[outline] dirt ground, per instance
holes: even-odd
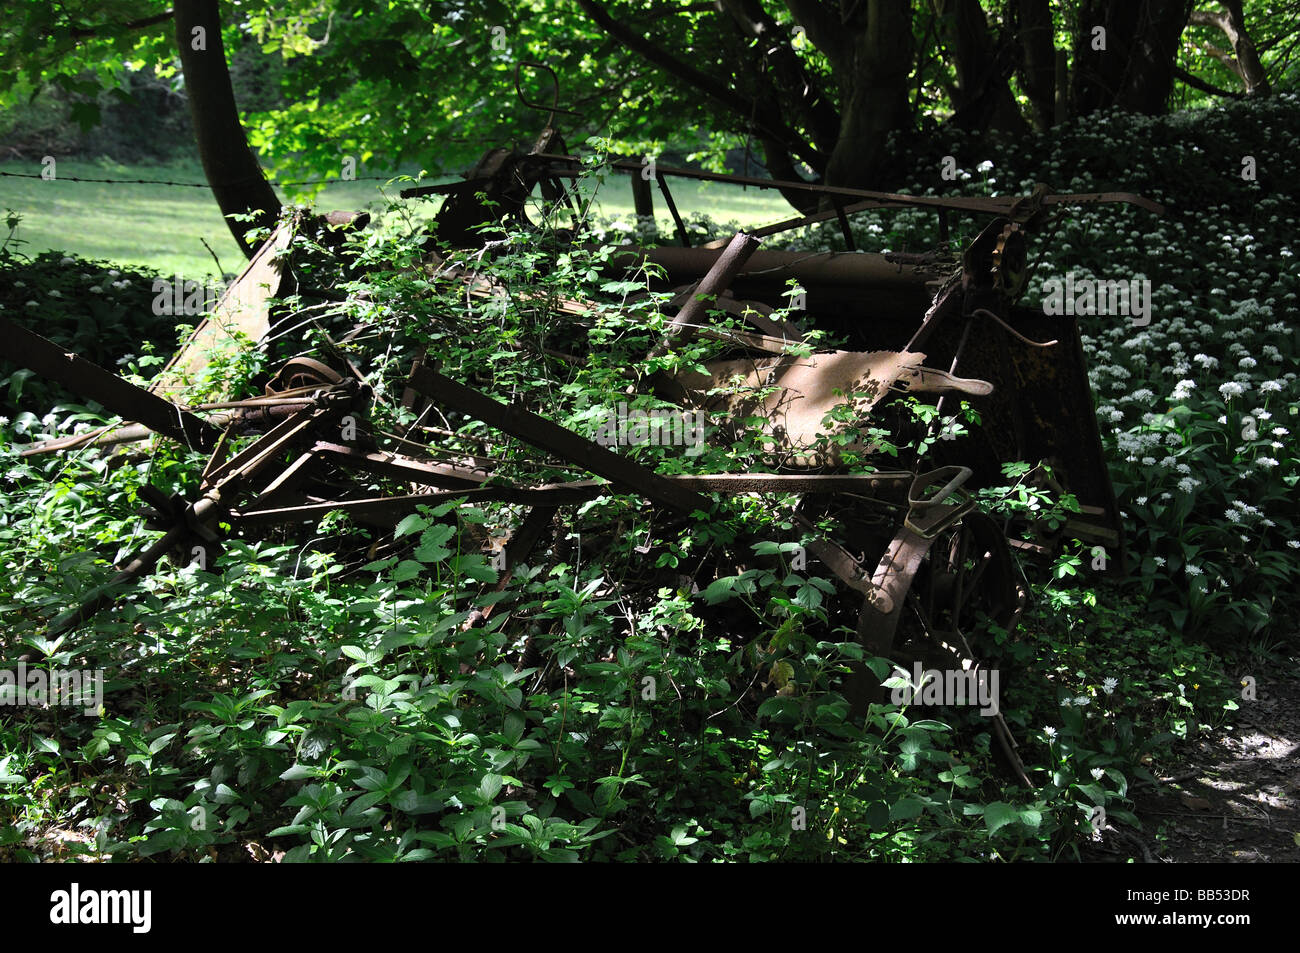
[[[1178,760],[1165,767],[1158,790],[1148,785],[1134,792],[1135,812],[1144,826],[1137,832],[1120,825],[1110,825],[1084,855],[1086,862],[1193,863],[1204,862],[1300,862],[1300,710],[1300,672],[1289,670],[1256,675],[1256,701],[1242,700],[1232,723],[1198,740],[1186,742],[1176,752]]]

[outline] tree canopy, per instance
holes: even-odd
[[[249,144],[271,174],[340,175],[345,158],[386,172],[410,162],[437,171],[462,168],[489,146],[532,140],[553,105],[569,143],[600,135],[615,154],[675,153],[718,170],[730,150],[740,150],[776,178],[885,189],[901,180],[889,161],[889,137],[938,136],[948,127],[1018,134],[1112,106],[1155,115],[1174,105],[1259,95],[1294,83],[1300,28],[1281,2],[1192,4],[1186,0],[1090,0],[1067,6],[1040,0],[1006,0],[985,8],[975,0],[814,0],[635,3],[571,0],[417,2],[413,0],[178,1],[112,0],[106,3],[19,3],[0,33],[0,107],[53,83],[75,98],[74,120],[96,122],[95,93],[121,87],[123,72],[152,65],[165,76],[185,72],[202,153],[221,146],[213,189],[240,190],[254,177],[233,154],[239,122],[201,88],[220,83],[226,56],[253,50],[278,59],[266,103],[235,103]],[[189,56],[177,24],[201,15],[219,25],[214,57]],[[253,182],[254,194],[218,199],[226,212],[256,209],[268,200]]]

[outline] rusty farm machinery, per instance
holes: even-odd
[[[794,500],[792,535],[835,579],[866,655],[970,671],[980,667],[980,645],[971,643],[981,619],[1012,632],[1024,601],[1012,547],[1049,552],[1056,540],[1007,538],[1006,528],[976,508],[975,488],[996,485],[1004,461],[1043,463],[1044,480],[1078,498],[1079,511],[1059,532],[1108,547],[1115,565],[1122,564],[1120,523],[1100,443],[1075,319],[1018,306],[1028,272],[1028,239],[1060,206],[1125,201],[1159,212],[1154,204],[1132,194],[1056,195],[1041,187],[1021,198],[936,198],[731,176],[658,166],[653,173],[674,219],[677,244],[620,247],[608,267],[625,275],[653,265],[650,289],[667,293],[675,313],[650,353],[663,355],[687,339],[714,341],[716,353],[700,368],[648,374],[633,386],[683,410],[762,420],[763,472],[661,473],[519,403],[490,395],[491,378],[468,380],[442,373],[436,352],[417,355],[403,384],[402,404],[416,419],[397,433],[372,425],[374,391],[343,345],[288,359],[258,394],[189,406],[178,384],[233,340],[284,340],[303,321],[279,302],[300,291],[293,239],[310,224],[300,213],[282,222],[155,382],[147,390],[58,347],[21,324],[0,317],[0,355],[98,404],[126,422],[28,447],[29,455],[163,437],[210,455],[196,486],[180,496],[145,488],[151,527],[163,534],[121,564],[108,584],[45,625],[48,634],[71,631],[111,604],[118,593],[166,559],[212,561],[225,539],[318,524],[328,514],[343,513],[357,524],[390,529],[425,504],[501,502],[523,514],[495,552],[500,591],[520,563],[547,546],[571,509],[603,496],[628,495],[681,521],[706,521],[718,495],[758,494]],[[528,201],[538,189],[549,205],[574,207],[571,183],[582,167],[549,124],[530,151],[491,149],[463,182],[406,189],[403,198],[442,194],[424,264],[462,283],[467,297],[501,293],[490,278],[442,258],[449,247],[484,249],[502,221],[528,227]],[[694,248],[668,184],[680,176],[809,193],[822,203],[813,213]],[[847,217],[863,209],[931,209],[938,215],[939,250],[918,254],[857,252]],[[574,478],[540,483],[503,479],[487,456],[440,452],[440,443],[471,423],[509,437]],[[974,408],[983,424],[951,440],[933,440],[926,460],[872,455],[882,433],[905,447],[962,403]],[[759,249],[762,237],[819,222],[839,222],[848,251],[815,253]],[[878,680],[861,665],[847,679],[845,693],[858,713],[882,697]],[[949,253],[949,215],[977,216],[984,224],[964,248]],[[992,729],[1004,761],[1027,784],[1008,723],[995,713]],[[806,330],[830,326],[846,344],[842,350],[800,350]],[[901,407],[918,400],[935,410],[925,426]],[[615,162],[611,166],[644,186],[643,163]],[[591,302],[550,303],[578,321]],[[797,312],[787,307],[792,283],[805,298]],[[435,407],[447,427],[424,426]],[[484,624],[490,605],[465,624]],[[583,241],[578,224],[568,240]]]

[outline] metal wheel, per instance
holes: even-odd
[[[915,622],[900,633],[899,654],[908,664],[920,658],[933,668],[981,669],[981,658],[969,640],[991,622],[1009,632],[1013,631],[1024,603],[1023,591],[1018,586],[1009,549],[994,520],[974,511],[935,540],[907,595]],[[1025,787],[1032,787],[1016,749],[1017,744],[1000,712],[992,717],[992,727],[1004,765]]]

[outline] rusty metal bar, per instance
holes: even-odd
[[[892,261],[883,255],[861,252],[824,252],[806,253],[771,250],[759,250],[753,252],[735,276],[736,280],[761,279],[779,286],[792,277],[810,291],[817,285],[831,285],[859,290],[864,286],[879,289],[915,291],[924,307],[933,297],[926,290],[925,285],[951,269],[937,270],[932,266]],[[703,278],[724,252],[716,248],[679,248],[672,245],[655,248],[620,248],[613,254],[613,261],[618,267],[635,268],[647,261],[663,266],[673,284],[678,285]]]
[[[871,200],[838,206],[834,209],[798,216],[753,229],[750,234],[759,239],[778,233],[830,220],[839,217],[841,212],[846,215],[866,210],[882,207],[881,203]],[[705,248],[723,248],[722,240],[718,239],[698,247]]]
[[[812,193],[874,199],[884,207],[890,206],[903,207],[922,206],[962,210],[990,214],[1007,213],[1020,198],[1012,196],[989,198],[937,197],[889,193],[788,180],[767,179],[710,172],[667,166],[656,166],[657,175],[725,182],[767,189],[798,190]],[[1165,213],[1161,205],[1134,193],[1124,192],[1048,195],[1043,200],[1044,204],[1072,205],[1122,202],[1138,206],[1157,215]],[[610,163],[611,167],[623,171],[639,171],[642,165],[621,160]],[[541,153],[540,158],[574,161],[575,157]],[[581,173],[567,172],[556,174],[577,175]]]
[[[314,452],[334,461],[374,473],[433,486],[474,488],[482,486],[491,475],[452,465],[426,461],[385,451],[371,453],[343,445],[319,440],[312,448]]]
[[[494,501],[553,508],[559,506],[583,503],[607,491],[607,486],[593,481],[577,481],[570,483],[536,487],[495,486],[472,489],[455,489],[423,494],[414,494],[366,499],[316,502],[296,506],[236,509],[230,516],[242,526],[276,524],[318,520],[333,512],[341,512],[354,518],[396,523],[422,505],[433,506],[453,500],[472,502]]]
[[[683,247],[691,247],[688,233],[663,175],[657,174],[656,179],[674,222],[677,233]]]
[[[660,356],[668,350],[669,342],[687,326],[706,323],[707,304],[704,299],[708,298],[715,299],[728,288],[738,272],[758,247],[759,241],[741,230],[733,237],[727,247],[717,258],[674,318],[665,329],[665,338],[647,355],[651,358]]]
[[[47,339],[6,318],[0,317],[0,354],[85,398],[98,402],[115,415],[141,423],[153,431],[198,449],[211,450],[221,433],[198,417],[165,399],[136,386],[76,354],[65,351]]]
[[[641,465],[617,454],[520,406],[504,404],[425,366],[415,370],[409,380],[410,386],[425,395],[530,444],[582,467],[617,484],[631,489],[656,502],[688,515],[695,511],[706,511],[711,507],[708,500]]]
[[[322,412],[322,408],[314,407],[298,411],[218,467],[205,475],[205,481],[214,484],[226,479],[237,471],[249,471],[255,464],[260,466],[271,454],[287,447],[295,440],[302,437],[307,429]]]
[[[834,200],[834,208],[846,245],[846,249],[851,252],[856,251],[856,246],[845,209],[843,201]]]

